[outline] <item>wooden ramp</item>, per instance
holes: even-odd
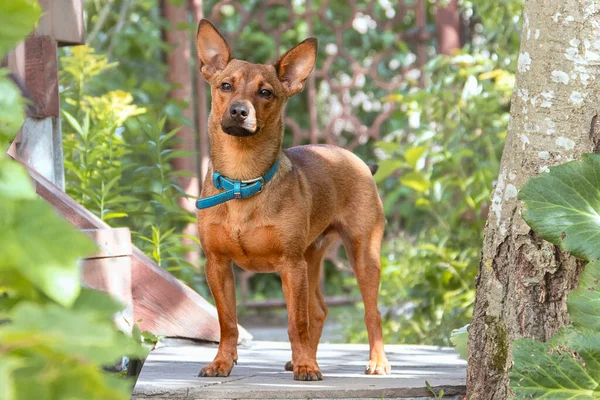
[[[391,345],[386,348],[392,367],[392,376],[367,376],[363,374],[368,355],[368,345],[340,344],[320,344],[318,358],[325,380],[315,382],[297,382],[292,379],[292,373],[283,370],[285,362],[290,359],[291,351],[288,342],[255,341],[238,348],[239,360],[229,378],[200,378],[196,376],[205,363],[212,360],[217,350],[217,345],[189,341],[168,339],[164,344],[166,346],[153,351],[146,361],[136,384],[132,398],[136,400],[163,399],[335,399],[428,398],[433,396],[426,387],[427,380],[436,393],[444,389],[445,398],[463,399],[466,392],[466,364],[453,349],[428,346]]]

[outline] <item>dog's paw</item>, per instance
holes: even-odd
[[[318,365],[315,361],[298,362],[294,362],[290,361],[286,366],[291,363],[293,370],[294,376],[294,380],[307,381],[312,381],[323,380],[323,376]]]
[[[385,356],[381,358],[375,359],[370,359],[365,369],[365,374],[370,375],[387,375],[391,374],[391,366]]]
[[[213,362],[205,366],[200,372],[198,376],[201,377],[228,377],[233,369],[234,364],[234,360],[216,359]]]
[[[286,362],[285,367],[284,366],[285,371],[290,371],[290,372],[294,370],[294,364],[292,360]]]

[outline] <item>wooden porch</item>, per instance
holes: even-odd
[[[429,346],[390,345],[385,347],[392,366],[392,374],[388,376],[368,376],[363,373],[368,355],[368,346],[353,344],[320,344],[318,360],[324,376],[324,381],[306,382],[293,381],[292,372],[285,372],[283,367],[290,358],[291,350],[288,342],[255,341],[238,348],[239,360],[229,377],[198,378],[198,371],[208,362],[212,360],[217,351],[217,344],[168,339],[163,346],[152,352],[144,364],[133,393],[132,400],[164,399],[350,399],[384,399],[431,398],[443,391],[443,398],[462,399],[466,392],[466,364],[453,349]],[[426,387],[428,381],[434,393]]]

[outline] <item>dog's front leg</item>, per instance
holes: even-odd
[[[308,286],[307,265],[305,260],[303,259],[297,261],[286,263],[286,267],[280,273],[288,311],[288,332],[292,349],[292,355],[294,378],[296,380],[322,380],[323,378],[316,360],[316,355],[310,344],[309,327],[308,302]]]
[[[218,352],[213,362],[207,365],[200,371],[199,376],[204,377],[222,376],[226,377],[230,375],[232,369],[238,358],[237,353],[238,331],[236,311],[235,283],[231,260],[226,259],[218,256],[207,254],[206,271],[207,280],[217,308],[220,328],[220,340]]]

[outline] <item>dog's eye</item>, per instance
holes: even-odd
[[[225,82],[220,85],[221,90],[228,92],[232,90],[232,85],[229,83]]]
[[[262,97],[268,98],[272,96],[272,92],[266,89],[261,89],[259,93]]]

